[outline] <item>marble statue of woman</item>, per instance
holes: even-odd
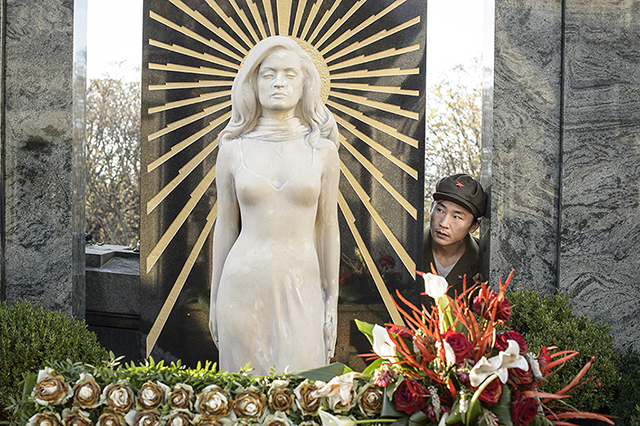
[[[220,135],[216,172],[218,210],[214,233],[213,272],[211,291],[210,331],[219,351],[219,369],[237,372],[249,362],[257,375],[267,375],[273,365],[279,373],[287,367],[293,371],[326,365],[333,353],[336,337],[339,261],[340,252],[337,213],[339,169],[337,125],[321,99],[319,74],[309,55],[292,39],[274,35],[258,43],[249,53],[232,86],[232,118]]]

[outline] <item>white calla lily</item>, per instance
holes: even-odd
[[[448,284],[445,278],[431,273],[427,273],[422,275],[425,285],[425,293],[437,301],[441,297],[446,294]]]
[[[396,356],[395,344],[391,339],[387,331],[384,327],[378,325],[374,325],[372,332],[373,340],[373,351],[381,358],[389,360],[393,360]]]
[[[352,426],[356,424],[354,420],[349,417],[341,416],[336,416],[329,413],[323,410],[319,410],[318,413],[320,417],[322,422],[322,426]]]
[[[496,374],[503,384],[507,382],[508,376],[508,368],[519,368],[525,371],[529,371],[529,365],[525,358],[519,354],[519,346],[515,340],[508,340],[508,346],[506,350],[501,352],[496,356],[490,358],[482,357],[478,363],[473,367],[469,374],[469,379],[472,386],[477,387],[481,385],[491,374]]]

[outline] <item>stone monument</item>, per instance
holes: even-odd
[[[321,95],[338,126],[340,181],[338,195],[338,220],[343,260],[353,260],[357,248],[363,266],[372,272],[365,285],[340,284],[337,335],[339,351],[335,359],[346,361],[355,353],[369,349],[351,347],[352,335],[358,334],[351,320],[356,317],[374,322],[399,321],[400,316],[391,298],[397,288],[406,294],[419,292],[414,271],[420,269],[423,214],[423,173],[425,58],[425,2],[418,0],[395,1],[371,0],[237,2],[232,0],[149,0],[145,1],[142,133],[142,160],[141,323],[148,354],[170,360],[180,358],[187,364],[216,358],[216,348],[209,334],[210,280],[212,273],[212,230],[224,225],[220,194],[216,189],[222,173],[215,160],[223,153],[224,140],[217,135],[231,119],[231,84],[252,50],[262,40],[275,35],[295,40],[312,59],[321,78]],[[397,264],[397,286],[386,286],[380,261]]]

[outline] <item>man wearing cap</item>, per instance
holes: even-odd
[[[480,271],[480,254],[479,241],[471,235],[480,226],[480,219],[485,213],[487,197],[480,183],[467,174],[456,174],[444,178],[437,184],[430,215],[430,226],[425,229],[423,249],[423,269],[427,272],[431,272],[431,264],[436,270],[439,275],[445,277],[449,285],[448,295],[453,298],[456,293],[461,295],[463,288],[463,279],[466,274],[467,287],[483,280]]]

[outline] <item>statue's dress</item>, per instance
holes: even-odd
[[[248,168],[245,161],[247,148],[242,143],[252,138],[277,142],[297,138],[301,140],[308,129],[300,123],[295,132],[284,133],[279,129],[270,128],[263,121],[239,141],[239,165],[235,174],[234,184],[240,211],[241,230],[225,261],[220,281],[216,306],[216,315],[219,333],[220,369],[233,372],[238,371],[249,362],[254,369],[253,374],[267,375],[274,364],[277,372],[282,372],[287,366],[293,371],[321,366],[327,362],[323,336],[324,308],[324,296],[321,284],[318,256],[315,245],[315,223],[321,186],[322,168],[314,158],[311,166],[292,176],[279,186]]]

